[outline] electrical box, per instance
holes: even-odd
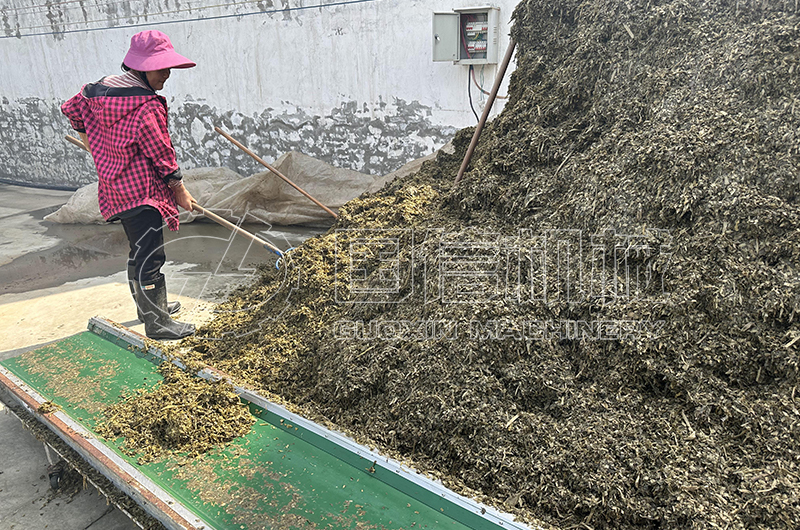
[[[499,8],[486,6],[482,7],[455,9],[451,12],[440,13],[433,13],[433,61],[452,61],[456,64],[468,65],[473,64],[496,64],[498,52],[499,16]]]

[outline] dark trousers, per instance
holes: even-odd
[[[134,267],[134,279],[142,284],[148,284],[153,281],[159,279],[161,268],[166,260],[163,235],[163,221],[160,213],[154,208],[145,208],[133,216],[122,218],[121,221],[129,242],[130,248],[128,265]]]

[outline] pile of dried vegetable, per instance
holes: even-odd
[[[177,454],[193,457],[248,433],[255,420],[246,406],[240,400],[230,384],[224,381],[210,382],[185,373],[170,362],[163,362],[158,369],[165,378],[152,389],[142,389],[123,401],[110,407],[104,411],[102,420],[95,431],[108,438],[124,437],[123,451],[132,456],[138,456],[138,462],[142,464],[169,454]]]
[[[186,343],[194,357],[331,420],[335,425],[509,511],[563,528],[800,528],[800,405],[797,401],[800,293],[800,222],[798,170],[800,166],[800,18],[795,0],[672,0],[635,2],[619,0],[525,0],[515,9],[513,34],[518,46],[508,103],[484,132],[470,168],[457,188],[451,186],[472,131],[457,134],[454,153],[442,153],[419,172],[345,205],[333,230],[300,246],[282,271],[265,269],[256,284],[237,293],[222,309],[228,310]],[[438,323],[446,333],[428,332]]]

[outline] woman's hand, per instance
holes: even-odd
[[[184,186],[182,182],[178,183],[180,184],[174,186],[170,186],[173,192],[176,202],[185,210],[191,212],[193,208],[191,204],[197,202],[192,196],[189,192]]]

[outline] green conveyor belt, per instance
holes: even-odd
[[[248,435],[236,440],[224,448],[190,460],[172,457],[139,466],[119,449],[123,439],[107,440],[103,443],[214,528],[255,529],[406,529],[496,529],[500,527],[445,501],[415,484],[408,484],[389,469],[372,467],[370,462],[339,447],[314,433],[290,423],[275,414],[250,404],[251,412],[259,418]],[[61,407],[63,412],[92,432],[105,407],[118,401],[121,395],[152,386],[162,379],[155,363],[134,349],[89,332],[85,332],[0,363],[43,396]]]

